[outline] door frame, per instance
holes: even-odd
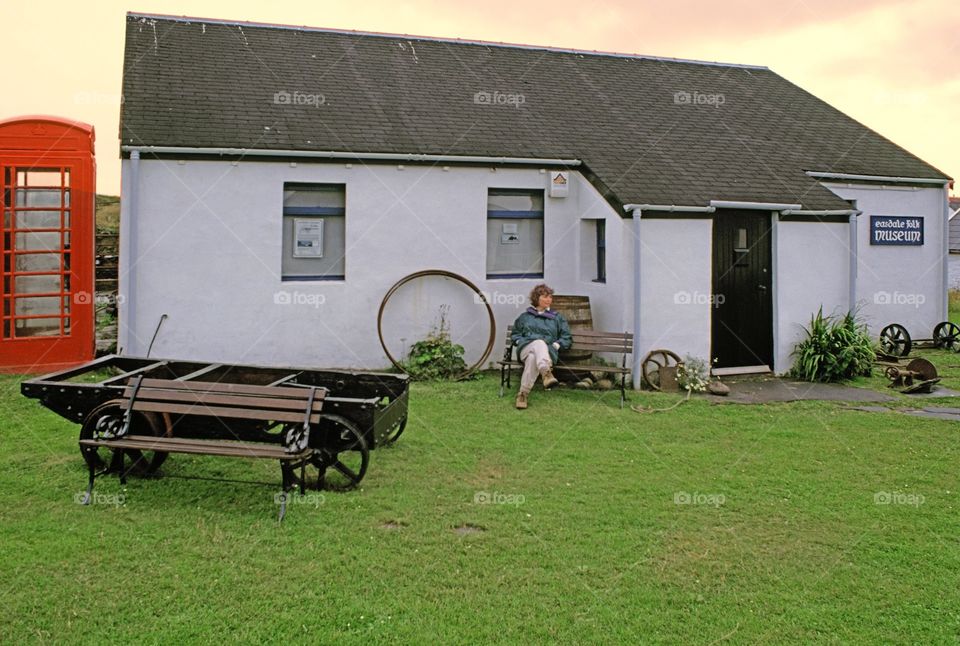
[[[768,218],[766,230],[768,238],[769,258],[769,317],[770,332],[769,363],[756,365],[733,366],[711,369],[711,375],[751,374],[769,372],[775,372],[777,364],[778,332],[779,311],[778,306],[778,215],[776,211],[746,209],[728,209],[728,211],[749,212],[754,210],[757,218]],[[719,209],[712,214],[710,278],[712,292],[716,290],[716,278],[715,255],[718,223],[723,216],[723,209]],[[714,350],[717,309],[711,307],[710,318],[710,349],[711,365],[715,354]]]

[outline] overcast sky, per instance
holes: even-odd
[[[322,1],[248,2],[217,0],[100,0],[96,2],[16,2],[0,1],[0,50],[4,55],[5,88],[0,94],[0,119],[25,114],[53,114],[94,124],[97,134],[98,193],[119,194],[118,127],[125,15],[128,11],[520,43],[765,65],[954,177],[960,175],[960,4],[954,0],[885,1],[881,0],[804,0],[776,2],[750,0],[643,2],[595,2],[499,0],[460,3],[435,0],[326,2]]]

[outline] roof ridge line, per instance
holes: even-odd
[[[544,45],[536,45],[443,37],[318,27],[277,23],[246,21],[137,12],[130,11],[126,13],[128,18],[158,19],[186,23],[201,23],[281,29],[311,32],[332,33],[388,38],[393,38],[515,49],[526,49],[604,57],[633,59],[721,67],[761,70],[769,70],[768,66],[687,59],[650,55],[556,47]]]

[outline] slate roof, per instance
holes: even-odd
[[[805,170],[947,179],[943,173],[768,69],[530,47],[134,14],[127,21],[120,135],[123,145],[214,147],[582,159],[584,172],[616,208],[626,203],[705,205],[711,200],[800,203],[807,209],[849,208],[848,204],[806,176]],[[276,93],[290,93],[291,103],[276,102]]]

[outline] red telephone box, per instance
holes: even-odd
[[[0,121],[0,191],[3,201],[3,226],[0,248],[3,264],[2,297],[2,329],[0,333],[0,370],[7,372],[40,372],[54,370],[91,360],[95,352],[95,268],[94,264],[95,216],[95,189],[94,128],[86,124],[51,116],[26,116]]]

